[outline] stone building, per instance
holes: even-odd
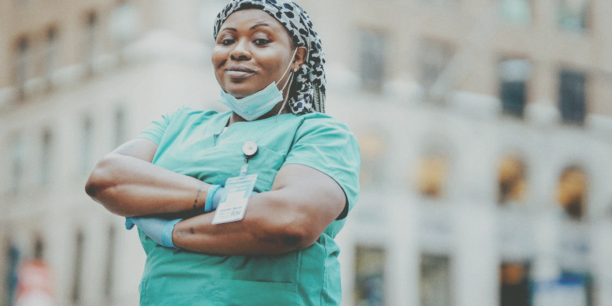
[[[612,2],[601,0],[441,0],[333,1],[298,1],[309,13],[322,38],[327,57],[328,89],[327,112],[349,125],[359,139],[362,152],[361,199],[339,237],[343,275],[344,305],[518,305],[612,305],[612,239],[608,234],[612,229],[612,118]],[[122,219],[109,213],[88,198],[82,189],[87,175],[99,158],[143,129],[153,119],[180,106],[224,110],[216,101],[219,90],[210,65],[213,19],[226,0],[141,1],[10,0],[0,2],[0,116],[0,258],[0,305],[11,305],[11,276],[17,264],[37,257],[51,267],[55,305],[136,305],[144,255],[135,233],[124,231]]]

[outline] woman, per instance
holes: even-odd
[[[333,239],[343,226],[345,217],[358,198],[359,148],[347,127],[323,113],[325,92],[324,57],[319,39],[306,13],[294,2],[275,0],[233,0],[217,17],[212,62],[221,90],[219,101],[231,108],[231,112],[220,113],[182,108],[154,123],[137,138],[121,146],[100,161],[87,181],[86,192],[113,213],[127,217],[126,227],[136,224],[147,259],[140,289],[142,305],[338,305],[341,299],[339,249]],[[230,178],[245,178],[257,173],[256,180],[243,195],[248,198],[248,207],[242,219],[232,222],[213,224],[217,208],[221,211],[236,199]]]

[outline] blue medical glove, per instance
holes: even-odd
[[[207,196],[205,201],[205,205],[204,209],[205,213],[211,212],[215,210],[218,206],[222,198],[226,193],[226,189],[223,187],[219,185],[210,185],[208,191]]]
[[[205,213],[211,212],[216,210],[220,202],[227,197],[227,189],[219,185],[211,185],[208,190],[208,192],[206,200],[204,209]],[[253,190],[250,196],[259,192]]]
[[[168,220],[159,218],[133,217],[127,217],[125,225],[128,230],[132,229],[135,225],[144,232],[147,236],[160,245],[169,248],[177,248],[173,243],[172,237],[172,233],[175,225],[183,219]]]

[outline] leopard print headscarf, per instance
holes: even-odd
[[[281,23],[287,30],[295,45],[299,47],[303,46],[308,49],[308,59],[295,74],[293,83],[291,87],[288,103],[293,113],[298,115],[315,112],[325,113],[324,100],[325,102],[326,83],[325,72],[323,66],[326,62],[320,39],[312,24],[306,12],[294,2],[283,0],[233,0],[217,16],[214,28],[214,35],[215,41],[222,25],[231,14],[241,9],[248,8],[257,8],[266,12]]]

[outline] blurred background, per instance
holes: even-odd
[[[397,305],[444,306],[612,306],[612,0],[300,0],[322,38],[328,61],[327,113],[348,124],[357,137],[362,150],[361,199],[338,238],[343,277],[343,305],[368,306]],[[226,110],[217,100],[219,89],[210,64],[213,20],[228,0],[0,0],[0,305],[138,305],[138,287],[145,260],[136,232],[123,229],[123,218],[112,215],[85,195],[84,182],[98,159],[138,133],[159,116],[184,105],[202,109]]]

